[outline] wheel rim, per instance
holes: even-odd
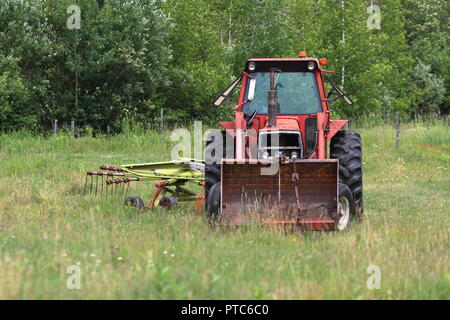
[[[350,218],[350,208],[348,199],[345,197],[341,197],[339,198],[338,207],[338,221],[337,226],[338,230],[344,230],[347,226],[349,222]]]

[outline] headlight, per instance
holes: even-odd
[[[248,70],[250,71],[254,71],[256,68],[256,66],[254,62],[250,62],[248,65]]]
[[[283,151],[277,151],[276,153],[276,157],[280,158],[283,157],[284,153]]]
[[[307,65],[308,70],[312,71],[312,69],[313,71],[315,67],[315,63],[313,62],[309,62]]]
[[[262,156],[263,159],[268,159],[269,158],[269,154],[267,151],[263,153]]]
[[[294,159],[298,158],[298,156],[297,151],[296,153],[295,151],[291,153],[291,158]]]

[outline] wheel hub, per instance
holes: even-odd
[[[338,207],[338,218],[337,229],[340,230],[344,230],[347,226],[350,219],[350,208],[348,199],[345,197],[341,197],[339,198]]]

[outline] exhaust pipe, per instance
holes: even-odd
[[[275,72],[279,73],[282,71],[273,67],[271,70],[270,68],[270,88],[268,92],[268,127],[275,127],[277,124],[276,117],[277,119],[277,92],[275,80]]]

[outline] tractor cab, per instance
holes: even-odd
[[[237,85],[241,81],[238,104],[236,108],[236,122],[219,122],[224,129],[232,130],[231,136],[240,135],[235,129],[241,129],[246,132],[251,131],[253,134],[247,138],[248,142],[245,151],[237,150],[236,156],[243,158],[258,158],[266,159],[272,157],[307,158],[318,158],[317,146],[322,150],[324,146],[318,144],[318,127],[325,129],[321,133],[325,136],[330,129],[329,104],[329,95],[325,92],[324,79],[328,79],[325,75],[326,71],[320,67],[327,64],[327,60],[307,57],[305,52],[301,52],[300,57],[291,59],[262,59],[254,58],[248,60],[241,76],[232,83],[216,100],[214,104],[219,105],[224,101]],[[336,87],[337,96],[342,96],[351,101],[342,91]],[[345,122],[336,122],[334,128],[338,125],[342,126]],[[325,157],[323,151],[320,156]],[[335,86],[334,81],[330,85]]]
[[[258,133],[257,157],[264,159],[271,157],[303,158],[307,155],[312,155],[316,138],[317,120],[317,114],[327,110],[326,103],[322,104],[321,92],[323,87],[317,61],[313,59],[300,58],[291,60],[281,59],[252,59],[247,62],[245,72],[247,76],[241,90],[243,97],[242,112],[245,118],[250,120],[252,116],[258,120],[252,120],[249,124],[254,131]]]

